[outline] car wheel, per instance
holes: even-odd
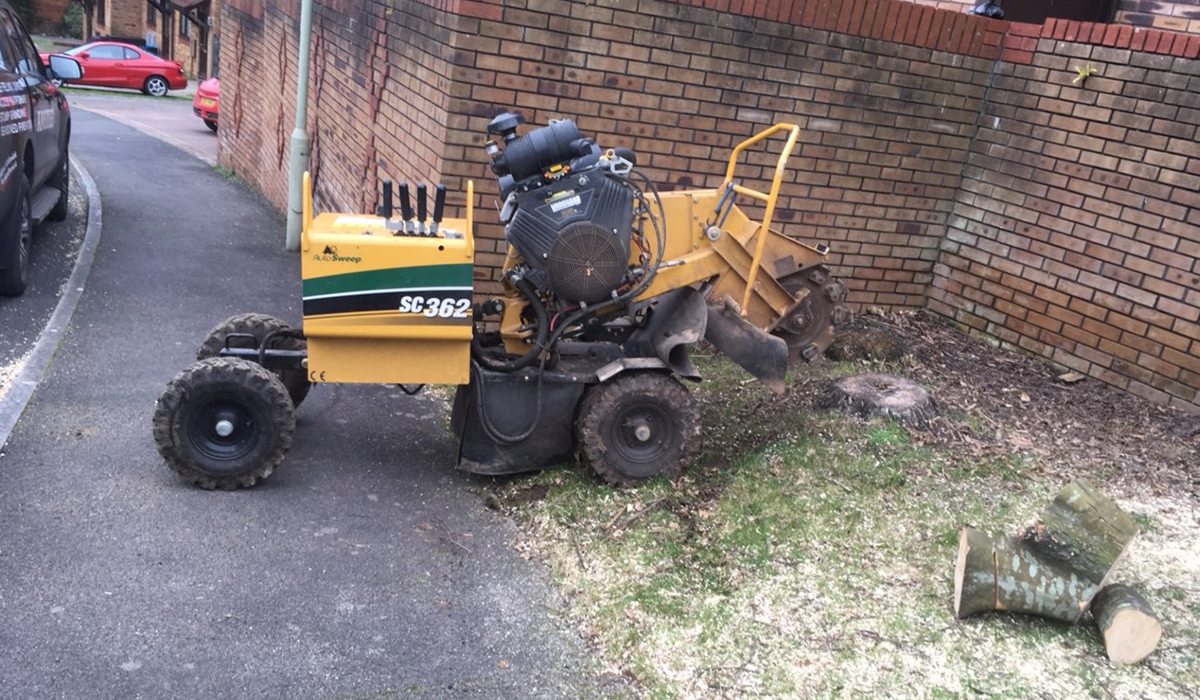
[[[16,208],[8,223],[9,230],[4,231],[0,238],[0,244],[6,249],[7,256],[11,262],[8,268],[0,271],[0,296],[18,296],[24,292],[27,286],[32,238],[31,197],[28,177],[22,173],[20,178]]]
[[[207,127],[214,132],[218,132],[218,123],[213,120],[207,120],[207,119],[203,121]]]
[[[59,190],[60,195],[53,209],[48,213],[46,218],[51,221],[62,221],[68,216],[70,176],[69,151],[64,149],[57,169],[48,181],[48,185]]]
[[[161,97],[167,94],[169,87],[167,81],[162,76],[151,76],[144,82],[143,91],[145,94],[157,97]]]

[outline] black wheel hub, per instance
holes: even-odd
[[[613,424],[613,438],[612,443],[621,457],[628,461],[642,465],[653,465],[667,453],[674,440],[675,426],[668,413],[658,406],[651,404],[640,404],[628,408],[619,415]]]
[[[213,400],[197,408],[188,420],[188,435],[190,441],[197,451],[214,461],[233,461],[242,458],[254,449],[260,437],[260,427],[252,411],[242,404],[227,400]]]

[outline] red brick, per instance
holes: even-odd
[[[1146,32],[1146,36],[1144,50],[1148,52],[1156,52],[1163,33],[1155,30],[1150,30]]]
[[[896,42],[902,42],[905,35],[912,16],[917,5],[905,2],[900,4],[900,9],[897,16],[894,29],[889,39]]]
[[[1183,54],[1186,58],[1193,59],[1200,58],[1200,36],[1190,36],[1188,40],[1183,52]]]
[[[1067,26],[1065,35],[1063,39],[1068,42],[1075,42],[1078,38],[1078,37],[1084,25],[1080,22],[1067,20],[1066,23]]]
[[[493,20],[500,20],[503,13],[502,7],[498,5],[488,4],[474,0],[459,0],[458,10],[461,14],[482,19]]]
[[[1103,44],[1107,46],[1116,46],[1121,28],[1119,25],[1108,25],[1107,30],[1106,30],[1102,39]]]
[[[803,13],[799,23],[803,26],[812,28],[815,15],[819,4],[819,0],[806,0],[803,6]],[[873,3],[868,1],[868,5],[864,12],[868,12]]]
[[[1138,28],[1133,30],[1134,32],[1131,39],[1130,45],[1130,49],[1134,51],[1140,51],[1144,49],[1145,44],[1149,31]]]
[[[915,44],[917,35],[920,28],[928,19],[930,8],[923,5],[913,4],[912,9],[911,16],[902,39],[902,42],[910,45]]]
[[[883,22],[875,24],[872,29],[871,37],[887,41],[892,41],[895,33],[895,26],[901,3],[893,1],[887,4]]]
[[[1173,55],[1180,56],[1184,56],[1186,52],[1186,47],[1190,38],[1188,35],[1181,33],[1176,34],[1174,43],[1170,51]]]
[[[946,17],[950,13],[947,11],[939,10],[935,10],[932,14],[927,25],[924,25],[918,33],[917,43],[924,47],[931,48],[935,45],[938,34]]]
[[[834,31],[844,34],[848,32],[849,25],[852,19],[851,13],[856,0],[843,0],[836,14],[837,19]]]

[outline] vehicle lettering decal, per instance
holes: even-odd
[[[32,126],[28,108],[28,99],[24,91],[25,85],[23,81],[10,81],[0,83],[0,136],[6,136],[31,130]]]
[[[15,171],[17,166],[17,155],[13,151],[0,169],[0,189],[5,189],[12,175]]]

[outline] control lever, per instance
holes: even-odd
[[[430,228],[431,235],[437,235],[444,211],[446,189],[443,184],[438,184],[435,191],[433,217],[433,221]]]
[[[428,235],[428,229],[426,221],[427,213],[427,187],[425,183],[417,184],[416,196],[418,231],[421,235]]]
[[[382,179],[382,203],[377,212],[378,215],[390,220],[393,214],[392,187],[392,181],[389,179]]]
[[[409,190],[407,182],[401,182],[399,185],[399,196],[402,216],[404,220],[404,232],[411,235],[414,231],[414,226],[411,220],[413,215],[409,197]]]

